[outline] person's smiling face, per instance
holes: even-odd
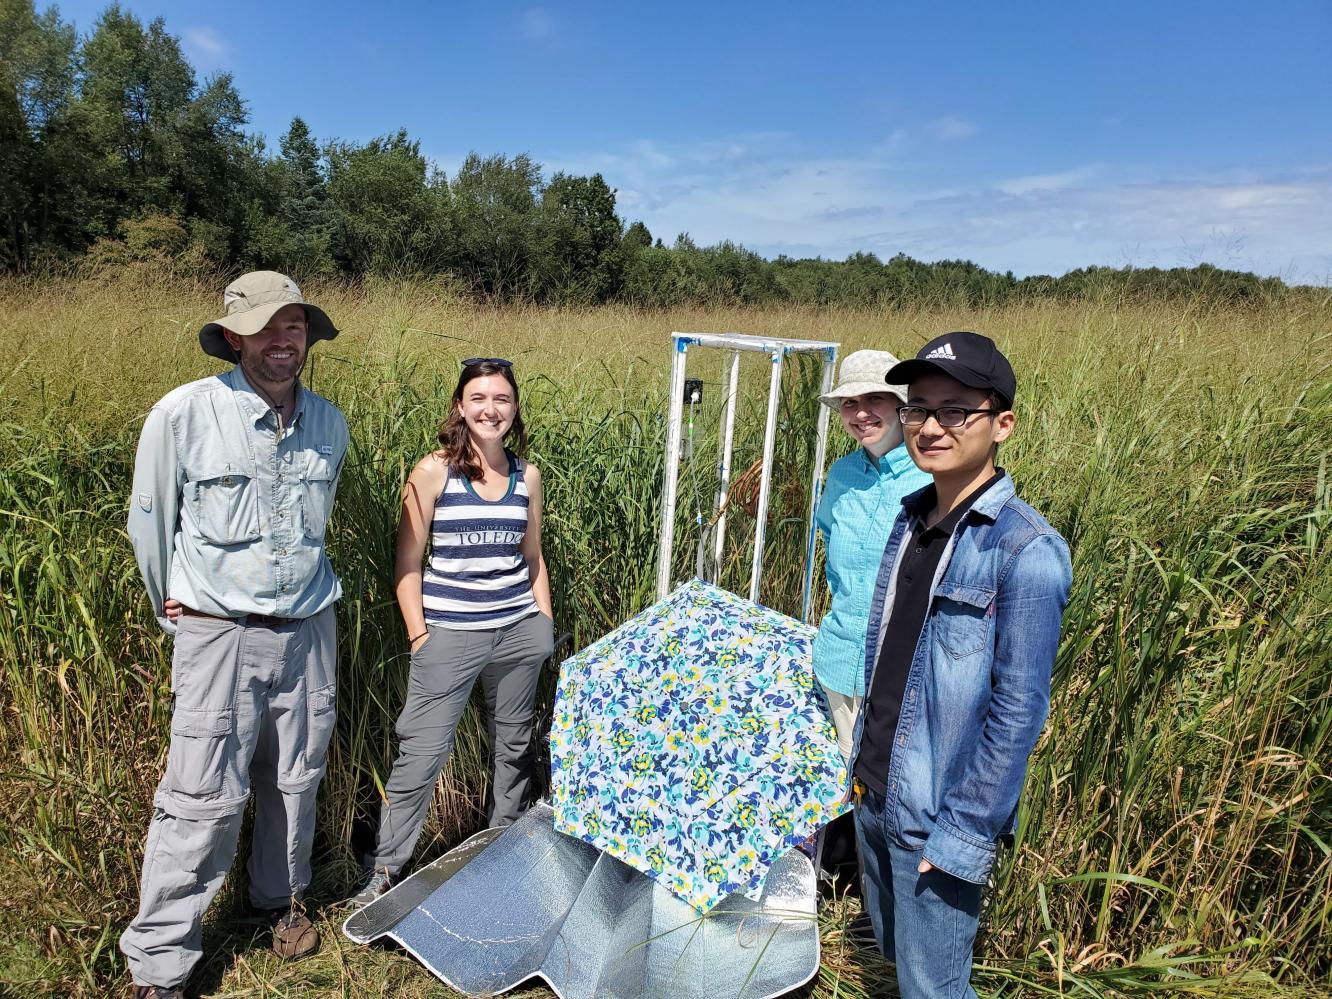
[[[889,392],[875,392],[863,395],[846,397],[841,400],[839,411],[845,429],[860,445],[874,452],[884,441],[885,435],[891,432],[897,420],[896,409],[900,402],[896,395]]]
[[[469,432],[478,444],[490,441],[501,441],[512,426],[516,412],[516,405],[513,388],[506,378],[498,373],[474,377],[464,385],[458,406]]]
[[[305,311],[301,305],[286,305],[276,312],[261,331],[249,336],[237,336],[228,332],[227,339],[238,352],[242,368],[252,379],[266,385],[280,385],[291,381],[300,374],[306,355],[308,340],[308,329]]]
[[[993,452],[993,446],[1008,438],[1013,429],[1014,415],[1011,411],[999,411],[986,391],[968,387],[945,374],[926,374],[911,381],[907,406],[935,409],[953,407],[987,411],[967,415],[961,425],[956,427],[941,427],[936,415],[929,415],[922,424],[904,426],[904,435],[910,455],[917,466],[932,475],[974,474],[983,468]]]

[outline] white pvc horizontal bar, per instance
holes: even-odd
[[[766,353],[783,352],[805,353],[810,352],[821,352],[837,347],[835,343],[801,339],[766,337],[740,333],[704,333],[672,332],[675,342],[704,347],[717,347]]]

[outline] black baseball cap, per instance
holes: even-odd
[[[885,380],[889,385],[909,384],[912,380],[930,373],[942,373],[969,387],[995,392],[1011,407],[1016,394],[1016,379],[1010,363],[990,338],[976,332],[958,331],[944,334],[931,340],[922,347],[915,358],[900,362],[887,372]]]

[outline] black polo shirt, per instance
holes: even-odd
[[[908,673],[929,608],[933,578],[955,528],[976,501],[1004,475],[1001,469],[968,496],[951,512],[931,528],[924,529],[924,519],[937,503],[933,485],[920,495],[914,508],[924,516],[912,516],[898,568],[894,600],[864,707],[864,721],[855,774],[866,786],[883,796]]]

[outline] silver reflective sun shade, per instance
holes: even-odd
[[[543,978],[562,999],[761,999],[779,996],[808,982],[819,968],[819,942],[815,917],[816,881],[810,860],[793,850],[772,866],[758,900],[734,893],[703,917],[646,876],[585,843],[554,831],[552,810],[542,802],[507,829],[482,832],[414,875],[345,921],[344,934],[361,944],[386,935],[401,944],[441,980],[470,997],[502,993],[533,977]]]

